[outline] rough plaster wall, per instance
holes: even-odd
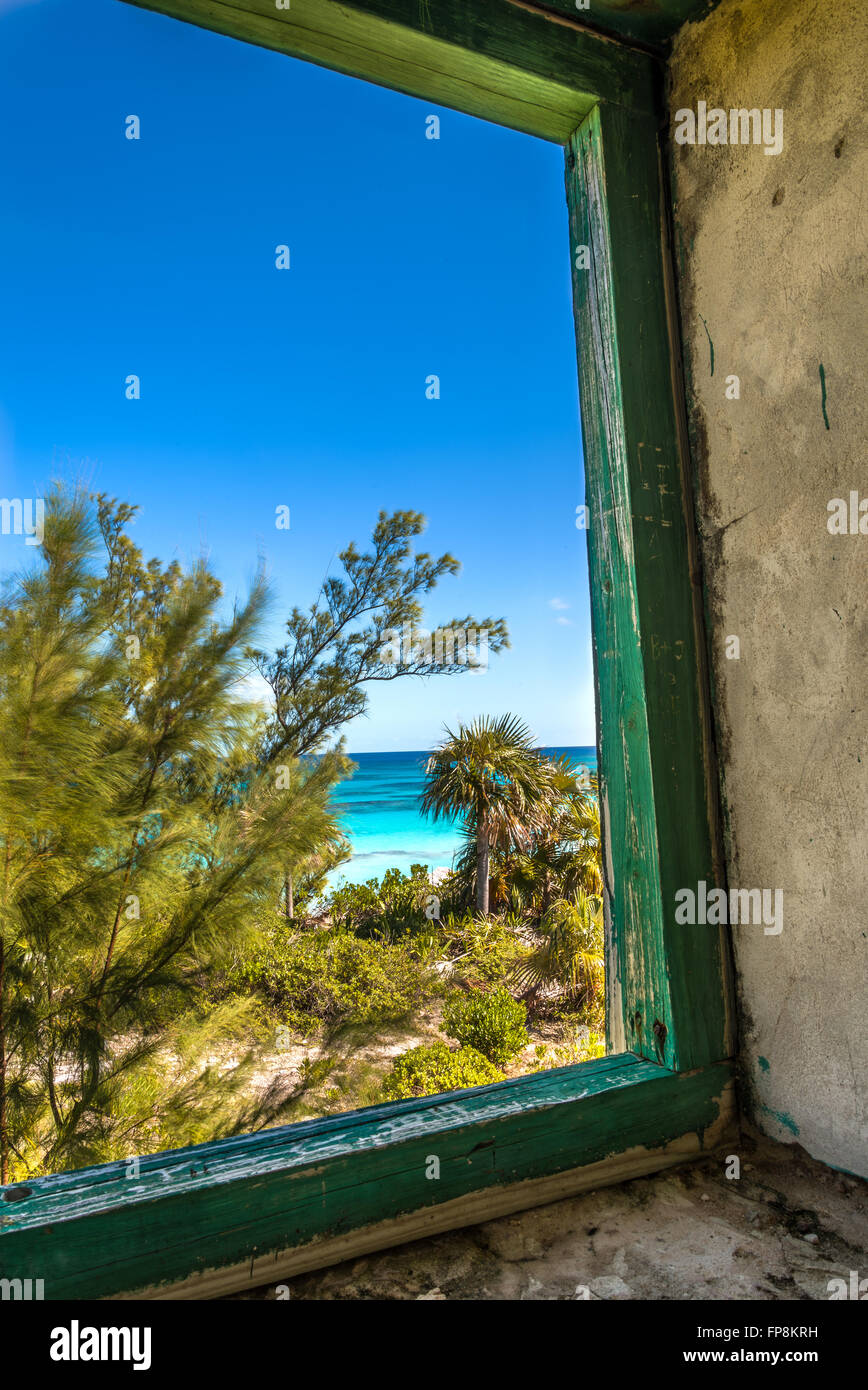
[[[862,0],[724,0],[706,21],[685,26],[676,40],[670,67],[670,114],[704,100],[712,106],[783,108],[784,151],[767,157],[760,147],[671,146],[675,232],[697,510],[705,573],[730,887],[783,889],[783,931],[767,937],[760,926],[734,926],[742,1052],[755,1119],[773,1137],[799,1140],[816,1158],[868,1175],[868,1008],[868,766],[866,581],[868,536],[829,534],[826,503],[855,489],[867,498],[864,268],[868,177],[864,74],[868,52],[868,5]],[[740,400],[725,399],[727,375],[740,376]],[[740,638],[740,660],[725,658],[725,638]],[[827,428],[823,416],[820,363],[825,371]]]

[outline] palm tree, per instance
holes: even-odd
[[[563,898],[571,898],[580,892],[602,898],[603,890],[598,790],[596,777],[580,779],[568,758],[549,759],[551,789],[542,807],[538,822],[521,847],[495,848],[490,865],[490,900],[540,922],[554,902]],[[462,852],[459,872],[471,881],[476,840],[471,836]]]
[[[446,738],[433,752],[426,767],[428,782],[422,798],[422,811],[436,819],[463,816],[467,831],[476,833],[476,909],[486,915],[489,909],[489,871],[491,851],[495,844],[523,846],[529,842],[531,831],[542,822],[551,780],[551,764],[536,751],[529,728],[514,716],[506,715],[495,718],[484,716],[467,725],[460,724],[456,734],[445,728]]]
[[[552,795],[547,799],[543,821],[527,850],[517,858],[513,871],[514,882],[528,895],[535,914],[542,916],[556,898],[572,898],[579,892],[602,898],[603,890],[599,798],[597,777],[580,780],[567,756],[552,761]]]
[[[541,940],[537,949],[516,967],[513,978],[516,985],[526,991],[532,1001],[549,986],[557,988],[575,1003],[593,1004],[602,996],[604,961],[604,928],[602,899],[579,888],[572,897],[559,899],[550,906],[541,925]]]

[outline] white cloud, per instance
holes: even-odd
[[[548,601],[550,606],[556,610],[565,610],[569,609],[571,605],[561,598],[556,597]]]
[[[572,620],[562,616],[556,617],[556,623],[560,625],[569,626],[573,626]]]

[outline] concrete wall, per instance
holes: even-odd
[[[868,6],[864,0],[724,0],[708,19],[681,29],[670,64],[670,113],[696,105],[783,109],[783,150],[767,156],[761,146],[671,145],[675,232],[697,510],[703,555],[731,886],[783,889],[784,929],[775,937],[757,926],[733,927],[747,1090],[757,1123],[776,1138],[799,1141],[815,1158],[868,1175],[868,870],[868,535],[830,535],[827,503],[856,489],[867,499],[864,275],[868,176],[864,74],[868,45]],[[727,377],[740,377],[740,399],[726,399]],[[738,636],[741,656],[728,659],[726,640]]]

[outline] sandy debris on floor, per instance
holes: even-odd
[[[703,1161],[386,1251],[285,1281],[292,1299],[315,1300],[647,1300],[827,1300],[832,1278],[849,1279],[851,1269],[868,1278],[868,1184],[814,1162],[798,1145],[780,1145],[747,1130],[739,1142]],[[235,1297],[267,1299],[277,1297],[274,1284]],[[740,1177],[726,1178],[730,1153],[740,1158]]]

